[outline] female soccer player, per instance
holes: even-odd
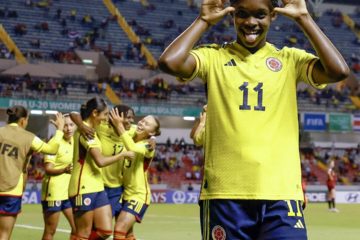
[[[25,129],[28,124],[29,114],[26,108],[22,106],[14,106],[7,109],[8,123],[6,126],[0,128],[0,147],[1,151],[0,158],[0,239],[5,240],[10,239],[13,228],[18,214],[21,210],[21,205],[23,190],[26,183],[26,174],[28,163],[30,159],[32,151],[49,154],[55,154],[59,147],[59,143],[63,136],[63,132],[64,122],[62,114],[58,113],[55,120],[50,121],[56,126],[57,130],[51,142],[47,143],[44,142],[33,134]]]
[[[124,114],[119,115],[117,109],[113,109],[110,114],[110,118],[117,131],[120,135],[123,142],[127,150],[135,152],[136,156],[134,160],[125,159],[123,175],[124,186],[123,201],[123,207],[115,225],[114,234],[114,240],[134,240],[133,228],[134,222],[141,222],[146,210],[149,206],[151,197],[149,183],[148,185],[147,172],[148,168],[154,155],[154,150],[149,150],[148,144],[148,140],[152,137],[160,135],[160,124],[157,118],[150,115],[143,118],[137,125],[135,135],[132,137],[127,133],[123,123],[124,121]]]
[[[316,24],[307,10],[305,0],[282,0],[284,7],[277,7],[277,0],[232,0],[229,7],[224,0],[203,0],[199,16],[189,27],[166,48],[159,60],[159,67],[164,71],[174,75],[185,81],[200,77],[207,85],[208,101],[208,112],[206,121],[204,178],[200,196],[202,232],[203,239],[306,239],[307,235],[300,202],[303,200],[299,151],[299,132],[297,112],[296,86],[299,81],[303,81],[317,88],[324,88],[325,84],[341,81],[349,75],[349,69],[343,57]],[[277,14],[282,14],[297,24],[306,36],[317,54],[316,56],[295,48],[278,49],[266,40],[271,23],[275,20]],[[209,28],[216,24],[228,14],[232,14],[236,35],[236,41],[230,43],[206,45],[192,49]]]
[[[336,191],[335,189],[337,178],[336,172],[334,171],[335,163],[335,162],[332,158],[330,161],[329,159],[327,174],[327,184],[328,192],[327,196],[328,204],[329,211],[335,212],[339,212],[339,211],[335,206],[335,201]]]
[[[70,182],[69,194],[74,213],[76,229],[76,235],[78,240],[89,239],[107,239],[112,233],[112,216],[108,198],[104,190],[104,184],[102,178],[101,168],[123,159],[125,157],[131,158],[134,157],[133,153],[128,151],[122,152],[113,156],[105,157],[101,152],[101,144],[96,132],[93,139],[87,140],[77,130],[74,135],[74,148],[73,171]],[[80,113],[84,124],[92,128],[96,128],[102,121],[107,121],[108,115],[108,108],[104,100],[100,98],[92,98],[83,105]]]
[[[122,152],[125,148],[123,143],[121,139],[115,131],[110,121],[103,121],[94,129],[90,128],[83,124],[80,116],[75,113],[71,113],[71,116],[79,127],[80,132],[85,136],[87,136],[92,140],[95,130],[100,140],[102,148],[102,154],[105,156],[112,156]],[[120,212],[122,206],[121,201],[121,196],[123,192],[123,176],[122,178],[123,161],[117,161],[112,164],[102,168],[102,172],[105,190],[109,199],[112,211],[112,216],[116,219]],[[135,132],[136,126],[131,124],[135,121],[134,120],[135,114],[133,109],[128,106],[124,105],[116,105],[115,107],[119,112],[124,114],[124,127],[128,132],[130,136],[133,136]]]
[[[64,214],[70,225],[72,239],[75,239],[75,225],[70,201],[68,195],[68,188],[72,171],[73,151],[74,142],[73,141],[73,136],[76,126],[67,113],[64,117],[65,123],[63,131],[64,135],[60,143],[60,146],[56,155],[46,155],[44,160],[45,164],[45,175],[42,182],[42,196],[41,194],[42,202],[43,214],[45,226],[42,238],[44,240],[52,240],[55,234],[61,211]]]

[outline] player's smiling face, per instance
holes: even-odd
[[[246,48],[251,52],[255,52],[259,49],[265,45],[267,33],[269,29],[271,22],[275,19],[275,15],[272,11],[271,2],[270,0],[238,0],[231,5],[235,7],[234,18],[234,25],[236,29],[237,33],[237,42]]]
[[[140,136],[141,139],[145,139],[149,137],[150,136],[154,135],[157,124],[154,118],[154,117],[149,115],[140,120],[137,125],[136,132],[137,136]]]

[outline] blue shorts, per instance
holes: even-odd
[[[41,201],[43,212],[57,212],[62,211],[64,210],[72,207],[69,199],[67,199],[65,200],[47,201]]]
[[[302,240],[307,239],[307,232],[301,206],[302,201],[286,200],[271,201],[269,200],[229,200],[216,199],[212,200],[200,200],[201,225],[202,239],[208,240],[209,239],[223,240],[228,239],[255,240]]]
[[[113,188],[105,187],[105,190],[107,194],[111,207],[112,211],[112,215],[113,217],[118,216],[122,208],[121,199],[121,197],[124,189],[121,185],[121,187]]]
[[[17,197],[7,196],[0,196],[0,214],[5,215],[16,215],[21,212],[21,208],[22,198],[21,196]]]
[[[135,200],[124,200],[123,202],[123,206],[122,211],[125,211],[130,213],[135,216],[137,222],[140,223],[141,223],[142,220],[149,205],[146,204]]]
[[[70,198],[71,203],[73,210],[73,212],[90,211],[101,207],[109,204],[109,201],[105,191],[101,191],[101,192],[90,193],[77,195],[75,196]]]

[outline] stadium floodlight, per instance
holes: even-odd
[[[49,115],[54,115],[58,113],[58,111],[54,110],[46,110],[45,113]]]
[[[191,116],[185,116],[182,118],[186,121],[195,121],[195,117]]]
[[[41,110],[31,110],[30,113],[34,115],[42,115],[43,113],[43,111]]]
[[[81,61],[85,64],[93,64],[93,61],[90,59],[84,59]]]

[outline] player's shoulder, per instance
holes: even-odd
[[[269,44],[270,48],[279,55],[285,56],[294,55],[305,55],[309,54],[309,53],[302,49],[291,47],[289,47],[285,46],[281,48],[277,48],[277,47],[271,44]]]
[[[213,43],[205,44],[201,44],[195,47],[194,49],[210,49],[215,50],[228,49],[233,47],[235,43],[236,42],[225,42],[221,43]]]

